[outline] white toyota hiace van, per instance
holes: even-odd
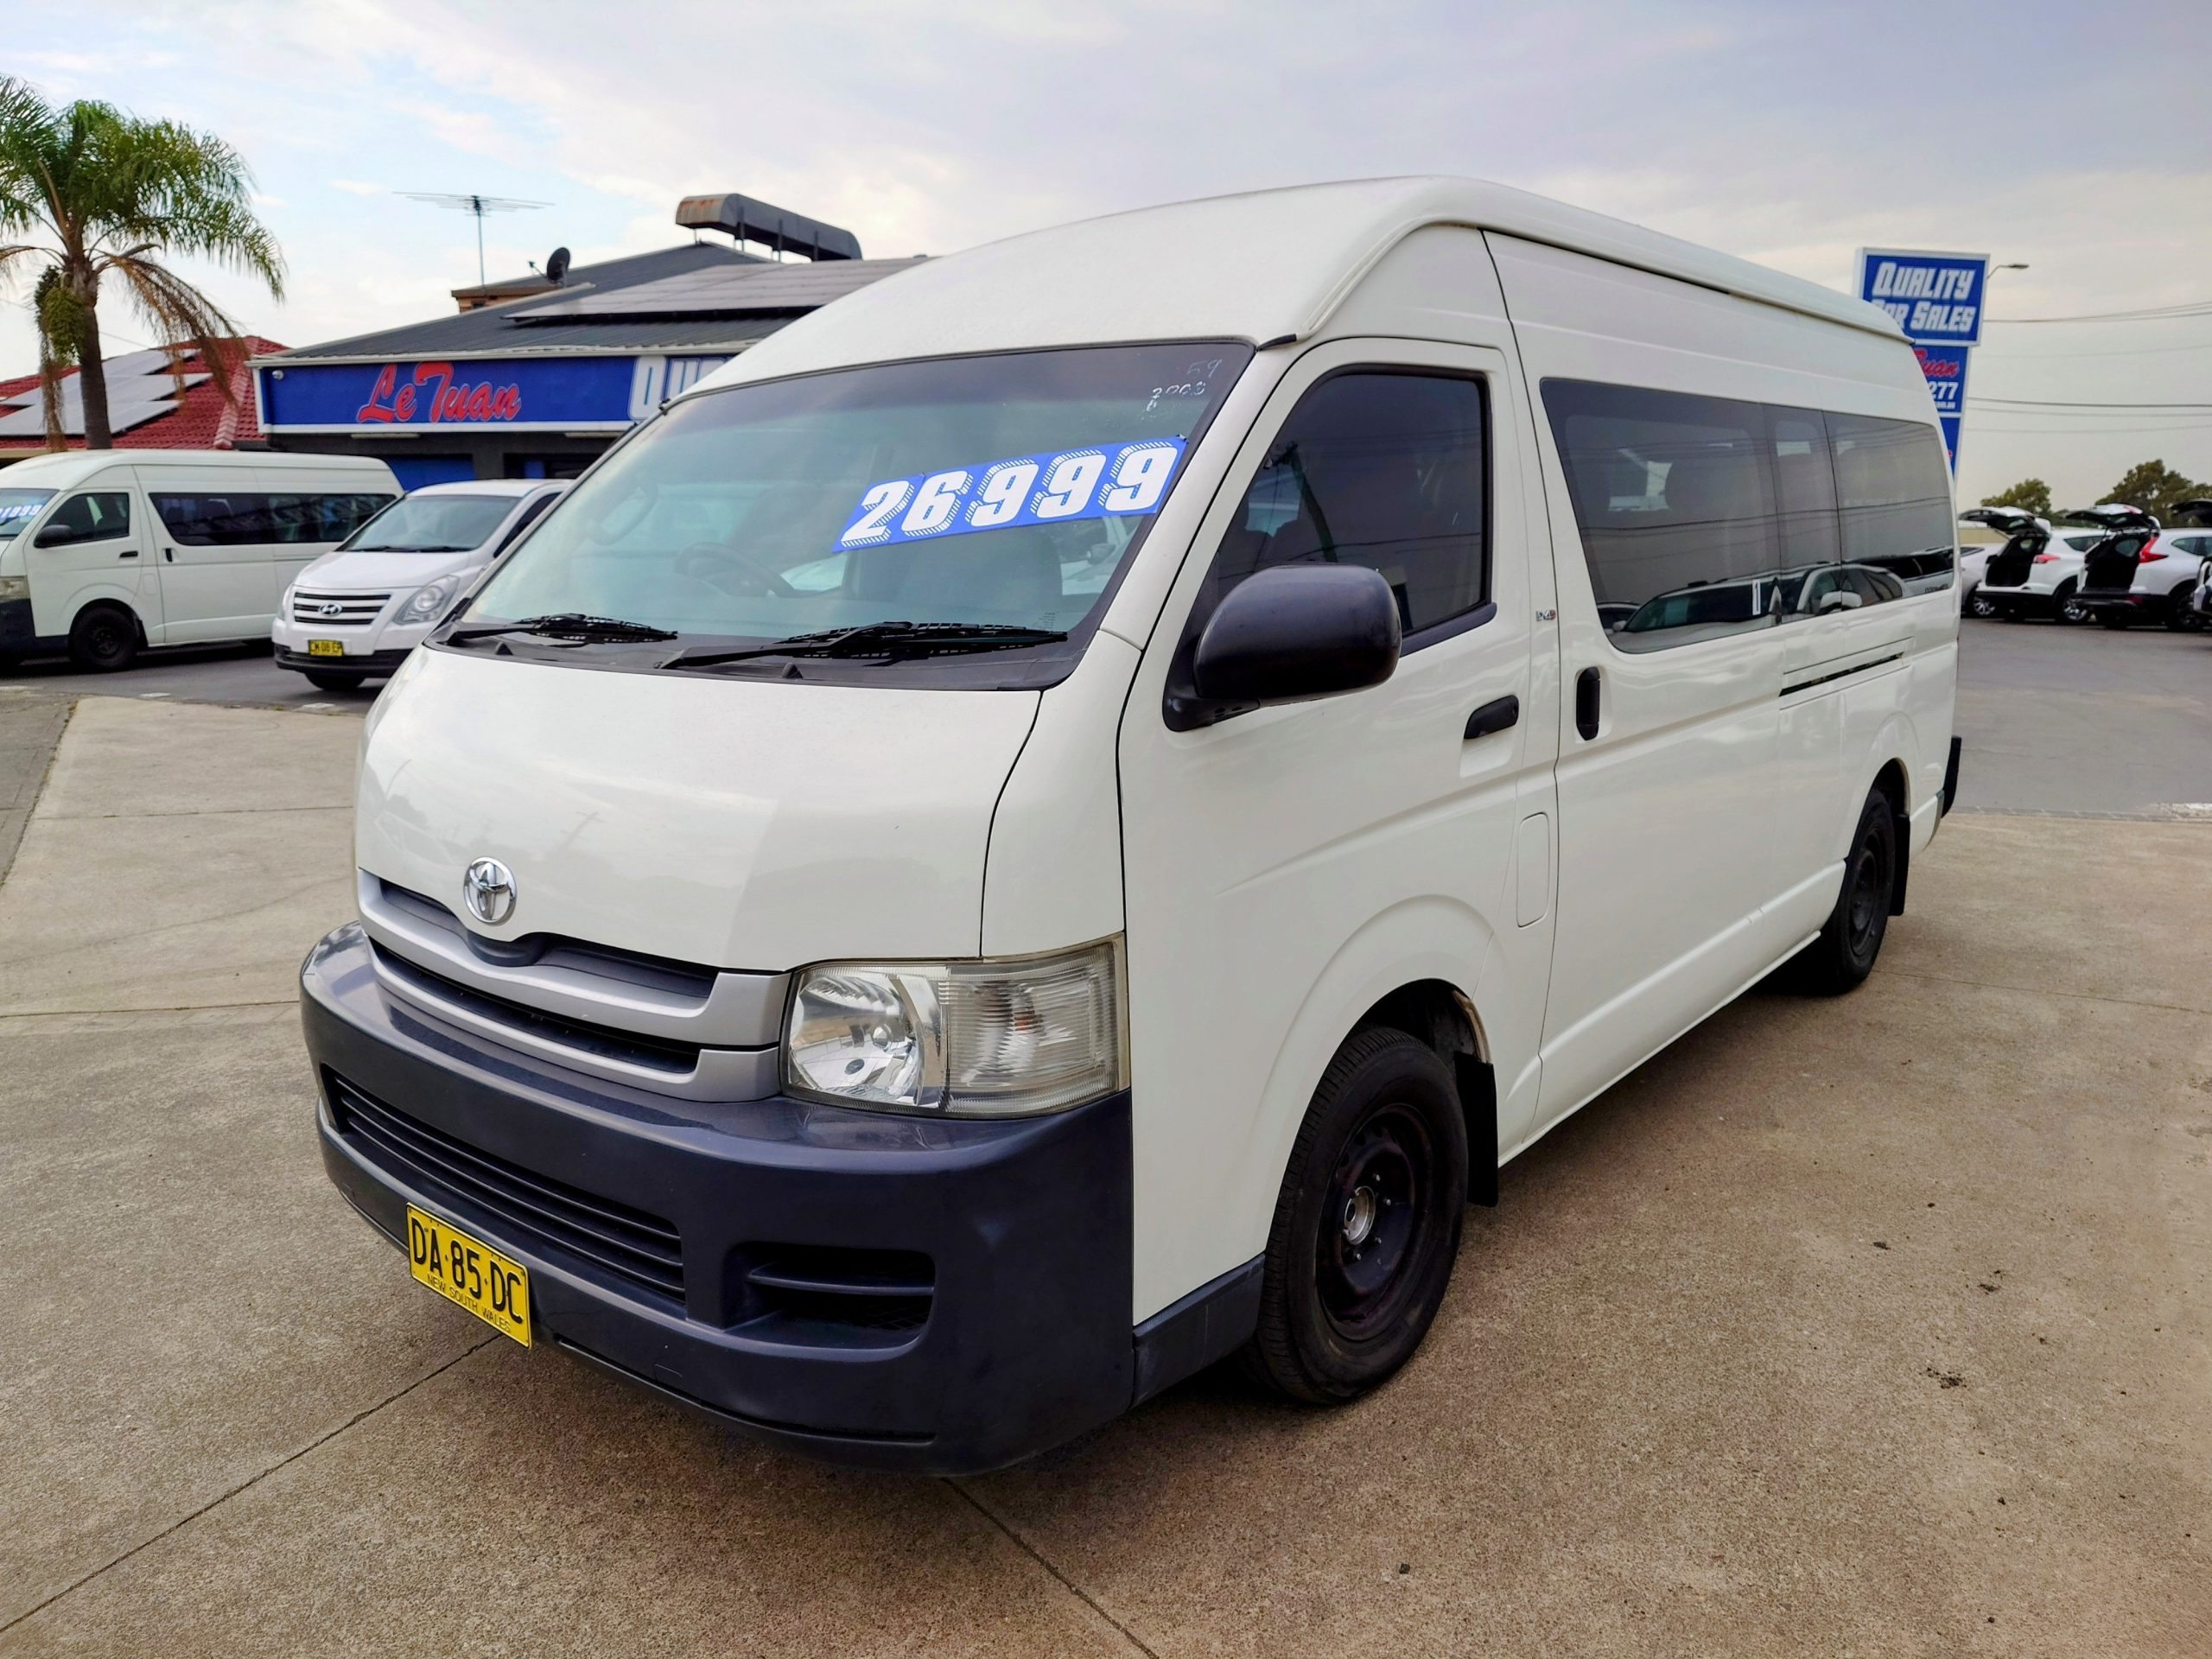
[[[827,1458],[913,1471],[982,1471],[1049,1447],[1230,1353],[1296,1400],[1344,1402],[1386,1379],[1419,1344],[1452,1272],[1465,1205],[1494,1202],[1500,1164],[1778,965],[1833,993],[1866,976],[1955,779],[1954,508],[1934,410],[1911,349],[1880,311],[1816,286],[1507,188],[1409,178],[1246,194],[1074,224],[918,265],[795,323],[707,378],[605,456],[401,670],[368,719],[358,803],[359,918],[320,944],[302,975],[327,1170],[426,1283],[520,1341],[555,1344],[765,1437]]]
[[[142,646],[266,639],[279,596],[308,563],[336,544],[401,493],[388,466],[375,459],[234,451],[72,451],[32,457],[0,470],[0,656],[66,649],[79,668],[104,671],[127,667]]]

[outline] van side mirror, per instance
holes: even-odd
[[[1191,652],[1187,683],[1179,686],[1179,675],[1172,675],[1165,712],[1170,729],[1190,730],[1262,706],[1318,699],[1380,684],[1394,673],[1402,639],[1396,598],[1382,575],[1365,567],[1322,564],[1280,566],[1257,572],[1232,589],[1209,619]]]
[[[40,547],[50,547],[71,544],[85,539],[75,527],[63,523],[50,523],[38,531],[34,540],[34,545]]]

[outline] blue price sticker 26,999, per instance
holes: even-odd
[[[1186,447],[1183,437],[1144,440],[1001,460],[876,483],[868,486],[836,545],[841,550],[882,546],[998,529],[1152,512],[1162,499]]]

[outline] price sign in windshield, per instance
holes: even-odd
[[[836,545],[841,550],[882,546],[998,529],[1150,513],[1160,504],[1185,451],[1185,439],[1172,436],[988,461],[869,485]]]

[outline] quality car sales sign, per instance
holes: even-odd
[[[1916,345],[1970,346],[1979,344],[1989,259],[1986,255],[1871,249],[1859,251],[1857,292],[1860,298],[1885,310]]]

